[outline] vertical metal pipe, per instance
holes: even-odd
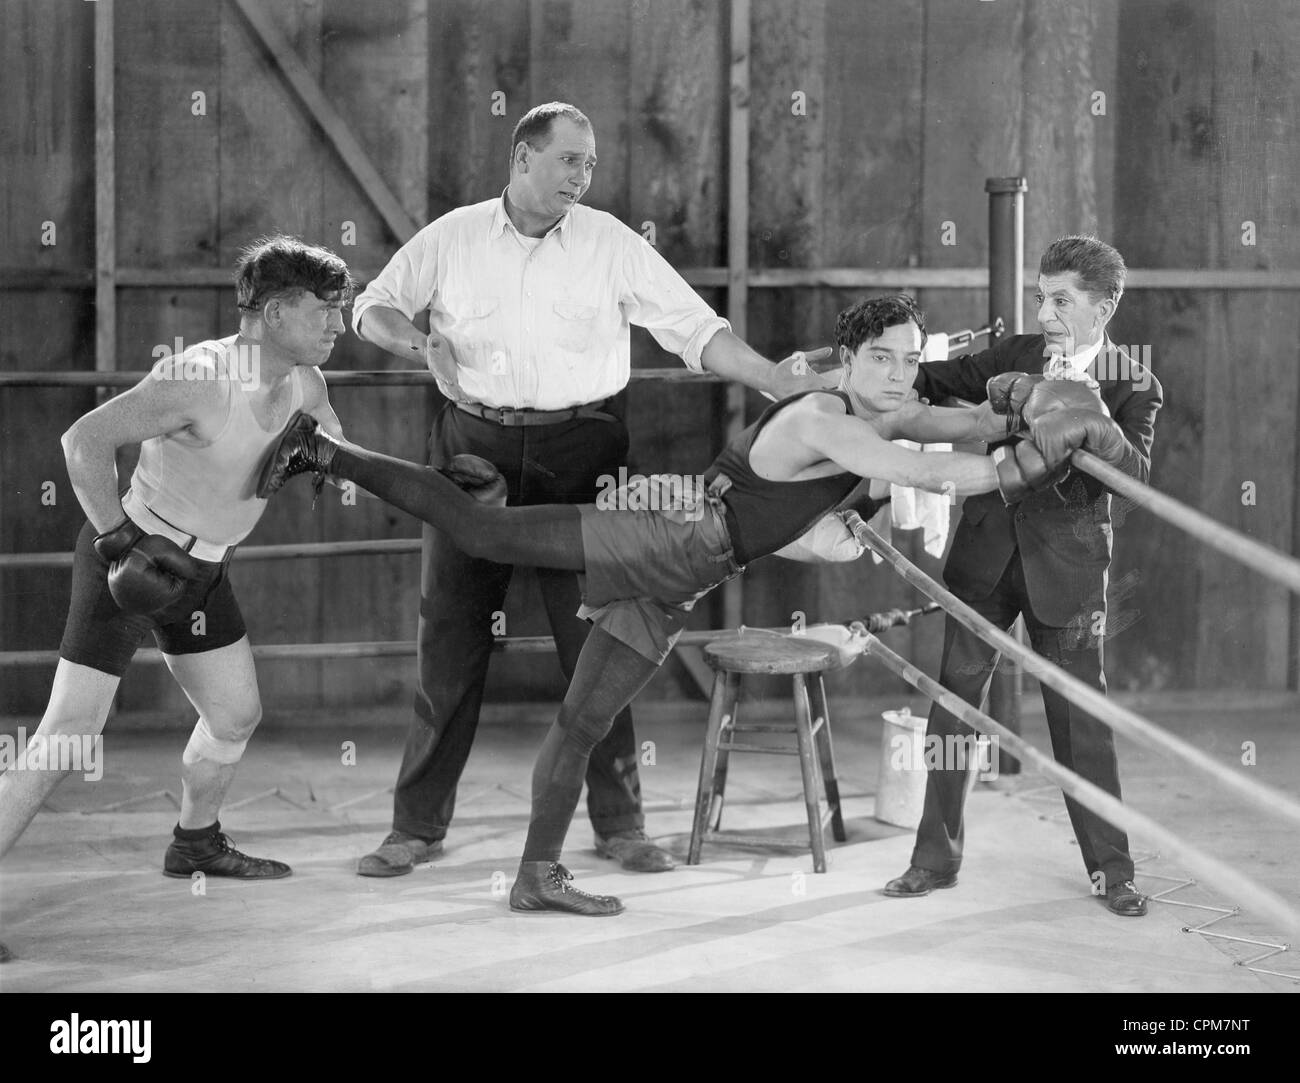
[[[1024,197],[1028,184],[1023,177],[987,178],[985,187],[989,198],[988,258],[989,262],[989,325],[996,329],[990,338],[990,345],[1004,334],[1018,334],[1023,332],[1024,267]],[[1021,703],[1023,691],[1023,669],[1016,661],[1004,657],[994,673],[989,692],[988,714],[1000,721],[1016,734],[1021,733]],[[999,773],[1017,774],[1021,768],[1019,760],[1000,752]],[[1025,640],[1023,622],[1018,620],[1013,633],[1022,644]],[[1002,331],[997,331],[1000,320]]]
[[[749,126],[751,15],[749,0],[732,0],[730,7],[730,78],[727,261],[727,317],[735,334],[742,339],[747,339],[748,240],[749,224]],[[734,383],[725,389],[726,415],[724,439],[730,441],[743,430],[745,415],[745,387]],[[723,627],[734,628],[743,623],[743,589],[740,578],[724,584],[722,591]]]

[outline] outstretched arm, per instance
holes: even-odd
[[[961,407],[953,408],[932,406],[910,400],[895,414],[886,415],[890,439],[905,439],[922,443],[986,442],[1003,439],[1006,434],[1006,419],[994,413],[988,400],[973,408]]]
[[[819,404],[818,408],[803,410],[794,422],[794,434],[807,447],[852,473],[934,492],[961,495],[986,492],[997,488],[997,472],[993,460],[986,456],[952,452],[922,452],[899,447],[881,436],[872,425],[855,417],[837,413]]]

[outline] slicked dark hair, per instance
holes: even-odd
[[[566,118],[579,125],[591,128],[591,122],[583,112],[571,104],[562,102],[551,102],[533,107],[518,121],[512,136],[510,148],[510,159],[513,164],[515,150],[520,142],[527,142],[534,150],[540,150],[549,145],[553,122],[560,117]]]
[[[906,294],[894,294],[863,299],[841,312],[837,318],[835,330],[835,343],[849,348],[850,353],[856,353],[863,343],[879,338],[888,327],[914,322],[921,332],[923,345],[926,338],[925,316],[911,296]]]
[[[307,291],[322,300],[330,301],[340,297],[346,302],[351,299],[355,285],[346,263],[338,256],[324,247],[311,245],[293,236],[277,234],[258,238],[240,252],[235,279],[238,306],[242,312],[250,314],[260,312],[269,300],[277,298],[289,299]]]
[[[1116,249],[1094,237],[1083,235],[1071,235],[1052,242],[1040,258],[1039,274],[1045,276],[1057,276],[1069,273],[1075,274],[1082,289],[1087,292],[1094,303],[1106,297],[1118,303],[1124,289],[1127,269],[1122,257]]]

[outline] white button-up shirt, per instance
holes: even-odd
[[[625,388],[630,374],[630,323],[645,327],[662,347],[681,356],[689,369],[703,372],[700,353],[716,331],[731,326],[710,308],[644,238],[607,213],[577,204],[539,241],[517,233],[500,198],[450,211],[424,228],[404,245],[353,303],[354,330],[372,305],[393,308],[412,320],[422,308],[429,311],[430,328],[444,338],[456,363],[456,389],[435,372],[441,391],[449,397],[490,406],[552,410],[601,401]]]
[[[1088,378],[1088,370],[1092,365],[1105,343],[1103,338],[1095,343],[1067,358],[1054,354],[1044,368],[1044,372],[1057,378],[1084,380]]]

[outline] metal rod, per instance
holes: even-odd
[[[1288,933],[1300,934],[1300,914],[1285,899],[1223,862],[1193,846],[1145,815],[1127,806],[1095,785],[1064,767],[1000,723],[980,712],[927,676],[872,636],[867,636],[866,652],[879,659],[886,667],[951,712],[976,731],[994,731],[1018,758],[1033,765],[1059,785],[1063,792],[1108,822],[1130,833],[1139,833],[1156,841],[1209,881],[1263,914],[1280,923]]]
[[[1165,752],[1214,779],[1227,790],[1249,801],[1260,809],[1300,824],[1300,803],[1281,791],[1237,774],[1199,750],[1106,697],[1102,692],[1067,674],[1018,642],[1015,638],[992,624],[906,559],[901,553],[865,524],[854,526],[855,535],[888,563],[909,583],[945,607],[949,616],[999,650],[1015,657],[1043,684],[1054,689],[1116,731],[1150,748]]]
[[[1300,560],[1280,550],[1257,541],[1125,474],[1110,464],[1083,450],[1076,450],[1071,457],[1071,464],[1101,481],[1109,488],[1188,533],[1204,544],[1216,549],[1294,592],[1300,593]]]

